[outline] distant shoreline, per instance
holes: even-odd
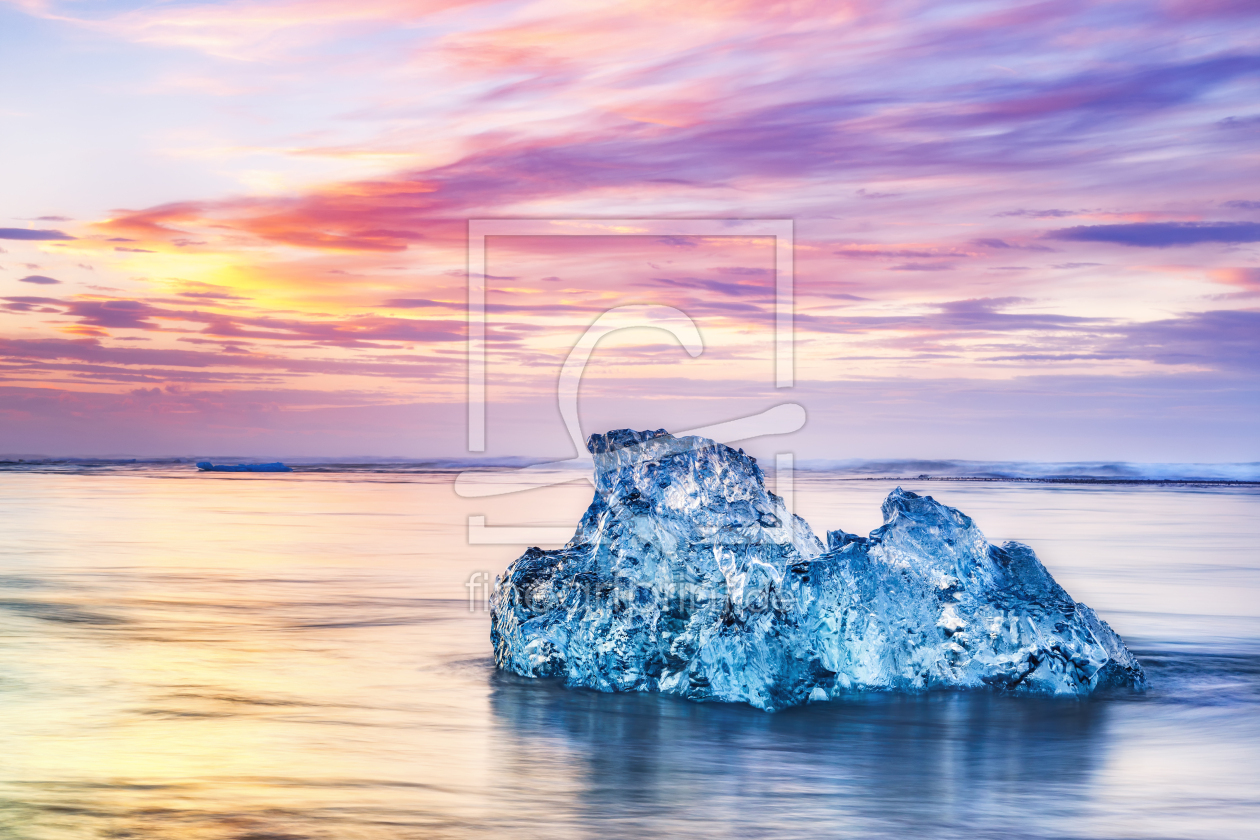
[[[839,468],[797,467],[797,474],[803,477],[813,475],[829,475],[840,481],[1006,483],[1101,486],[1260,487],[1260,480],[1223,478],[1108,476],[1019,476],[914,474],[856,475]],[[361,473],[431,475],[454,474],[472,470],[490,473],[520,469],[515,465],[430,462],[328,463],[293,463],[290,475],[311,474]],[[50,459],[0,460],[0,473],[43,472],[67,474],[78,469],[107,472],[112,468],[120,474],[142,472],[147,468],[193,467],[193,459]],[[190,475],[201,474],[192,468]],[[247,463],[255,459],[237,459]]]
[[[839,479],[846,481],[928,481],[951,482],[1011,482],[1045,484],[1151,485],[1186,486],[1251,486],[1260,487],[1260,481],[1212,479],[1152,479],[1130,478],[1060,477],[1008,477],[968,476],[849,476]]]

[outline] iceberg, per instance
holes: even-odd
[[[897,489],[883,502],[884,524],[865,538],[834,529],[823,544],[803,519],[788,512],[781,498],[767,491],[756,459],[712,440],[653,431],[617,430],[588,438],[595,465],[595,495],[569,543],[559,550],[528,549],[497,579],[491,598],[491,635],[497,667],[523,676],[561,678],[569,686],[608,691],[654,691],[691,699],[746,703],[768,712],[870,690],[915,692],[943,688],[1080,696],[1105,688],[1143,688],[1144,671],[1116,633],[1086,605],[1072,600],[1027,546],[1012,542],[991,546],[969,517],[928,497]]]
[[[221,472],[293,472],[292,468],[280,462],[261,464],[227,465],[216,465],[211,462],[199,462],[195,464],[200,471]]]

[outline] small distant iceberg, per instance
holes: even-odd
[[[195,463],[199,471],[218,472],[263,472],[267,473],[292,472],[292,468],[280,462],[259,464],[215,465],[209,461]]]
[[[769,711],[840,697],[851,692],[974,689],[1080,697],[1105,688],[1141,689],[1146,681],[1141,667],[1116,633],[1092,609],[1070,597],[1028,547],[1018,543],[990,544],[968,516],[931,498],[896,488],[883,503],[884,524],[865,538],[834,529],[823,545],[805,521],[787,510],[781,498],[765,489],[762,471],[753,458],[709,439],[620,430],[589,438],[595,465],[596,495],[569,544],[558,550],[528,549],[497,581],[491,600],[491,635],[497,667],[523,676],[562,678],[567,685],[606,691],[650,691],[699,700],[742,702]]]

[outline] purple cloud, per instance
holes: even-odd
[[[248,297],[220,292],[208,291],[184,291],[177,293],[179,297],[194,299],[219,300],[248,300]]]
[[[1040,245],[1024,245],[1012,244],[998,238],[979,238],[971,240],[972,245],[994,249],[1009,249],[1033,251],[1051,252],[1055,249]]]
[[[1197,364],[1219,369],[1239,369],[1260,374],[1260,311],[1215,310],[1190,314],[1177,318],[1133,325],[1125,330],[1125,338],[1113,349],[1132,358],[1143,358],[1162,364]]]
[[[18,280],[21,282],[42,285],[50,285],[59,284],[62,282],[53,278],[41,275],[29,275]]]
[[[61,301],[51,298],[28,296],[8,296],[0,299],[4,301],[0,308],[12,312],[60,312],[61,310],[54,307],[61,305]]]
[[[419,298],[396,298],[383,301],[381,306],[389,308],[429,308],[466,309],[468,304],[464,302],[450,302]]]
[[[1013,333],[1030,330],[1049,331],[1074,334],[1083,330],[1093,330],[1111,324],[1105,320],[1075,316],[1035,313],[1009,313],[1000,311],[1009,305],[1029,302],[1020,297],[1004,297],[960,300],[938,304],[936,313],[868,316],[818,316],[798,312],[796,320],[801,331],[825,333],[870,333],[886,330],[902,331],[907,330],[924,331],[935,334],[938,341],[961,335]],[[945,343],[937,347],[949,347]]]
[[[1260,223],[1248,222],[1155,222],[1111,225],[1079,226],[1052,231],[1047,236],[1053,239],[1069,241],[1114,243],[1137,247],[1150,247],[1159,248],[1206,243],[1244,243],[1260,241]]]
[[[765,283],[757,284],[748,284],[736,282],[724,282],[705,278],[687,277],[679,278],[657,277],[640,284],[645,286],[662,285],[703,290],[735,297],[747,297],[769,301],[773,299],[773,287]]]
[[[146,303],[132,300],[112,300],[110,301],[70,301],[65,303],[68,313],[78,318],[85,325],[107,328],[154,330],[161,327],[147,319],[162,311]]]
[[[1150,322],[1110,326],[1104,336],[1092,336],[1089,341],[1074,340],[1075,348],[1066,352],[1033,352],[991,357],[988,361],[1035,361],[1040,362],[1135,359],[1167,365],[1192,365],[1223,371],[1239,371],[1253,374],[1260,373],[1260,312],[1252,311],[1217,310],[1185,314],[1179,317]]]
[[[955,269],[955,265],[944,263],[906,263],[892,266],[887,269],[891,271],[946,271]]]
[[[0,228],[0,239],[17,240],[71,240],[75,238],[60,231],[54,230],[10,228]]]
[[[303,320],[292,318],[250,316],[193,310],[164,309],[142,301],[126,299],[104,300],[60,300],[38,299],[41,303],[64,307],[64,313],[76,318],[82,326],[100,329],[124,329],[163,330],[162,322],[180,321],[205,324],[203,334],[305,342],[323,346],[359,347],[382,346],[370,342],[430,342],[463,341],[464,321],[388,318],[369,315],[333,320]],[[32,298],[8,297],[10,311],[33,311],[26,307],[14,309],[12,304],[30,304],[37,300]],[[495,311],[495,305],[489,305],[486,310]]]
[[[1019,217],[1042,218],[1058,218],[1076,215],[1075,211],[1056,209],[1039,210],[1017,209],[995,214],[995,217]]]
[[[950,258],[967,257],[969,254],[953,251],[937,251],[909,249],[893,249],[873,250],[854,247],[846,247],[833,252],[837,255],[852,258],[885,258],[908,259],[925,259],[946,257]]]
[[[274,355],[232,353],[226,357],[222,352],[108,346],[93,338],[77,339],[9,339],[0,337],[0,359],[11,365],[19,364],[38,369],[54,369],[57,362],[84,363],[94,366],[82,371],[115,377],[140,376],[157,379],[183,378],[187,375],[182,369],[228,369],[218,374],[224,381],[242,376],[253,377],[260,371],[308,374],[327,374],[332,373],[414,379],[437,379],[443,376],[443,367],[427,358],[404,355],[391,356],[389,362],[308,358],[292,359]]]

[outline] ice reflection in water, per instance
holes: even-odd
[[[1255,495],[1201,491],[932,486],[928,491],[972,513],[993,538],[1028,538],[1071,592],[1101,610],[1132,642],[1154,685],[1143,698],[1056,701],[983,695],[873,696],[768,715],[751,709],[641,696],[600,695],[496,674],[490,663],[486,616],[468,612],[464,582],[472,570],[499,571],[514,550],[462,545],[462,508],[445,478],[299,478],[294,482],[199,482],[164,476],[22,476],[0,480],[0,836],[34,840],[121,837],[233,840],[524,837],[1250,837],[1260,819],[1260,660],[1254,643],[1260,518]],[[870,527],[859,519],[889,488],[805,482],[802,500],[820,526]],[[478,508],[496,521],[576,516],[589,490],[558,488],[536,511]]]
[[[688,825],[693,837],[761,836],[825,825],[829,835],[899,834],[920,831],[973,833],[987,825],[996,830],[1032,816],[1049,828],[1056,819],[1077,817],[1083,803],[1047,795],[1051,790],[1086,792],[1105,754],[1108,705],[1104,703],[1019,702],[986,696],[877,697],[768,715],[737,707],[703,706],[643,696],[604,696],[540,689],[503,676],[491,703],[501,725],[508,771],[523,774],[553,765],[557,772],[573,772],[581,782],[577,815],[591,826],[614,824],[627,836],[668,833],[673,825]]]

